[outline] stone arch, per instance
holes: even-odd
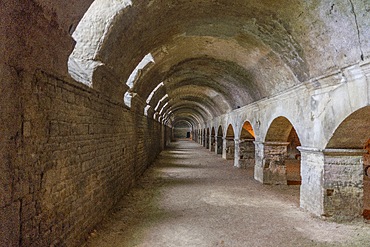
[[[285,117],[279,116],[272,121],[265,137],[264,148],[264,183],[273,184],[301,185],[300,164],[300,153],[297,147],[301,146],[299,137],[292,123]]]
[[[148,69],[153,62],[154,64],[154,59],[151,53],[147,53],[149,54],[145,55],[132,72],[126,82],[128,89],[124,95],[124,102],[126,106],[131,107],[132,98],[136,95],[137,95],[133,90],[133,88],[137,80],[138,81],[139,80],[142,73],[145,69]],[[157,111],[157,109],[154,110]]]
[[[235,156],[235,135],[234,128],[231,123],[230,125],[229,123],[227,130],[226,129],[225,141],[224,145],[223,156],[222,157],[228,160],[233,160]]]
[[[283,116],[280,116],[276,118],[271,122],[266,135],[265,137],[265,141],[276,142],[282,142],[287,140],[290,133],[293,127],[291,123],[287,118]]]
[[[366,106],[355,111],[345,118],[339,125],[331,136],[326,146],[327,149],[363,149],[370,138],[370,106]]]
[[[223,130],[221,125],[220,125],[217,132],[216,144],[215,153],[217,154],[221,154],[222,156],[223,144]]]
[[[241,130],[239,144],[239,162],[238,166],[242,168],[253,167],[255,163],[255,147],[254,143],[255,139],[255,133],[253,128],[250,122],[248,120],[243,123]]]
[[[77,26],[72,35],[73,38],[76,42],[75,48],[69,58],[68,63],[68,69],[69,73],[75,80],[92,87],[93,81],[93,74],[97,67],[104,65],[104,62],[100,61],[98,56],[99,50],[109,32],[110,27],[120,12],[122,10],[131,5],[132,5],[131,0],[116,1],[110,0],[95,0],[91,5]]]
[[[232,125],[233,124],[229,124],[226,132],[226,137],[230,137],[234,138],[235,136],[234,131],[234,129]]]
[[[370,153],[370,106],[366,106],[353,112],[342,121],[336,129],[328,142],[324,151],[324,178],[325,182],[324,189],[324,208],[325,214],[336,218],[340,217],[349,218],[357,217],[362,214],[364,218],[370,219]]]
[[[251,139],[255,140],[255,133],[253,128],[250,122],[248,120],[244,122],[241,130],[240,139]]]

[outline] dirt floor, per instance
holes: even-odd
[[[347,224],[339,224],[318,219],[299,208],[299,185],[287,186],[270,186],[261,184],[253,179],[253,167],[245,169],[234,168],[231,161],[227,161],[207,150],[198,144],[190,141],[178,141],[171,144],[170,148],[162,152],[156,162],[144,175],[137,185],[117,206],[110,216],[90,234],[87,246],[92,247],[129,247],[133,246],[148,247],[230,246],[234,247],[243,246],[261,247],[278,246],[359,246],[363,247],[370,246],[370,225],[360,221]]]

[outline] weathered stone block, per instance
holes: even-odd
[[[285,164],[285,160],[287,157],[287,145],[290,143],[284,142],[264,142],[264,166],[263,179],[264,183],[269,184],[287,184],[287,176]]]
[[[19,246],[20,230],[19,232],[20,226],[20,202],[15,202],[5,207],[1,207],[0,210],[0,246],[10,246],[15,247]]]
[[[123,101],[124,94],[129,87],[128,87],[124,81],[120,80],[120,78],[114,74],[114,72],[109,68],[105,65],[101,65],[96,67],[93,73],[92,80],[93,84],[93,88],[99,91],[105,95],[116,101],[121,102]]]
[[[349,156],[341,155],[339,156],[328,153],[325,157],[323,189],[324,187],[324,216],[333,218],[338,221],[342,220],[346,220],[362,216],[363,208],[363,156]]]
[[[300,148],[299,149],[301,152],[301,169],[302,181],[300,189],[300,206],[305,209],[318,216],[322,215],[324,211],[323,198],[323,181],[324,157],[323,153],[317,150]]]

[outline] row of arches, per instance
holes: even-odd
[[[272,123],[265,138],[264,145],[264,169],[265,174],[264,183],[269,184],[301,184],[300,171],[300,153],[297,147],[301,146],[301,144],[296,130],[287,118],[281,116],[275,119]],[[230,160],[234,160],[234,166],[242,168],[255,165],[255,144],[256,138],[254,129],[249,121],[245,121],[242,126],[240,133],[235,134],[235,129],[231,123],[227,126],[226,130],[220,125],[216,131],[215,127],[205,128],[202,130],[197,130],[193,135],[195,139],[205,147],[216,154],[221,155],[225,159]]]
[[[235,124],[217,125],[195,130],[193,134],[193,139],[211,151],[225,159],[234,161],[234,166],[241,168],[254,168],[254,179],[266,184],[300,185],[300,206],[317,215],[340,220],[362,216],[366,219],[370,219],[370,179],[369,175],[370,165],[369,151],[370,141],[370,106],[366,106],[354,112],[345,118],[329,139],[325,149],[318,149],[302,145],[300,137],[292,123],[285,117],[281,116],[277,117],[272,121],[264,135],[255,131],[250,121],[245,121],[241,126],[240,130],[236,130]]]

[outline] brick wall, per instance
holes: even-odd
[[[239,163],[242,168],[253,167],[255,163],[255,146],[252,139],[246,140],[248,139],[243,139],[245,140],[241,140],[239,146],[239,152],[240,158]]]
[[[187,138],[187,133],[191,131],[191,129],[187,128],[174,128],[174,137],[177,138],[181,138],[179,139],[186,138]]]
[[[157,122],[132,112],[121,103],[115,102],[91,89],[67,79],[63,80],[39,71],[33,75],[24,73],[18,76],[22,86],[17,94],[22,106],[13,112],[21,118],[21,124],[16,143],[12,146],[15,152],[11,157],[1,157],[1,168],[7,167],[10,178],[3,182],[1,188],[3,202],[0,206],[2,223],[0,225],[10,239],[0,239],[0,246],[80,246],[89,232],[127,191],[135,181],[153,161],[163,146],[164,138],[170,136],[170,128],[162,132],[163,127]]]

